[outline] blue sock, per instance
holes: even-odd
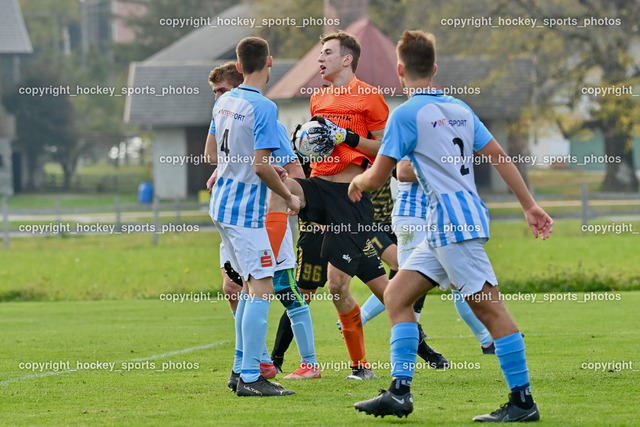
[[[376,296],[372,294],[367,300],[361,308],[361,313],[362,325],[365,326],[366,322],[372,319],[384,311],[385,307]]]
[[[467,302],[460,293],[458,290],[452,290],[452,295],[453,293],[455,307],[459,315],[476,337],[482,346],[486,347],[490,345],[493,340],[488,330],[480,320],[475,315]]]
[[[526,361],[524,341],[520,332],[517,332],[510,335],[494,340],[495,348],[495,352],[504,376],[508,386],[513,392],[522,390],[526,390],[530,388],[528,369]]]
[[[266,341],[265,341],[261,357],[260,358],[260,363],[267,364],[271,364],[273,363],[270,356],[269,352],[267,348]]]
[[[291,326],[301,358],[301,363],[316,365],[317,363],[315,352],[313,328],[308,304],[300,307],[294,308],[287,311],[289,317],[291,322]]]
[[[259,367],[261,356],[266,344],[267,326],[267,318],[270,305],[270,301],[258,297],[248,300],[245,304],[243,319],[242,323],[243,353],[241,376],[244,383],[250,383],[258,380],[260,374]]]
[[[241,371],[243,355],[242,336],[242,320],[245,307],[246,299],[247,295],[243,292],[241,292],[240,297],[236,311],[234,312],[235,324],[236,339],[235,350],[234,362],[232,370],[236,373],[240,373]]]
[[[392,378],[400,380],[411,380],[414,373],[419,337],[417,323],[409,322],[396,324],[392,327],[390,340],[391,356]]]

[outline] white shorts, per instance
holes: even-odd
[[[294,251],[292,230],[288,226],[278,254],[274,271],[278,271],[296,268],[296,259]],[[231,261],[224,244],[224,242],[221,242],[219,251],[220,257],[220,268],[222,268],[227,261]],[[237,271],[237,266],[232,262],[231,262],[232,268]]]
[[[233,267],[246,281],[250,276],[256,279],[260,279],[273,276],[275,264],[267,232],[265,228],[251,228],[238,226],[222,223],[217,221],[213,221],[214,226],[220,234],[229,259]]]
[[[498,283],[495,274],[484,248],[487,239],[474,239],[433,248],[429,246],[425,238],[417,247],[401,269],[417,271],[435,281],[445,291],[451,283],[464,295],[471,295],[481,291],[486,281],[495,287]]]
[[[414,250],[422,241],[426,239],[427,223],[426,219],[412,216],[392,216],[392,225],[394,233],[397,237],[397,251],[398,265],[401,268]]]
[[[230,259],[227,253],[226,249],[224,245],[224,242],[221,242],[220,245],[219,255],[220,257],[220,268],[223,268],[224,264],[228,261],[230,261]]]

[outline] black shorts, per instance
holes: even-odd
[[[295,179],[301,186],[305,196],[306,204],[299,214],[301,220],[325,225],[326,229],[324,233],[320,252],[320,256],[348,275],[354,276],[359,269],[359,264],[370,236],[371,227],[373,222],[374,209],[368,193],[363,193],[362,201],[354,203],[348,197],[348,191],[349,183],[336,183],[316,177],[308,179]]]
[[[381,224],[373,224],[373,232],[370,238],[371,242],[377,253],[381,257],[383,252],[389,247],[393,245],[397,245],[397,236],[393,233],[391,225]]]
[[[298,250],[297,256],[298,268],[296,276],[296,281],[299,288],[303,289],[314,290],[320,287],[324,287],[327,280],[327,268],[328,260],[320,255],[324,237],[323,233],[317,232],[301,232],[300,237],[297,244]],[[380,276],[386,275],[386,271],[371,242],[368,240],[358,265],[358,269],[355,274],[362,282],[366,283]]]

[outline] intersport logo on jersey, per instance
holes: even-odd
[[[442,119],[438,119],[440,120],[432,121],[431,124],[434,129],[438,126],[443,126],[462,127],[466,127],[467,123],[466,119],[462,120]]]

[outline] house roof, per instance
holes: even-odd
[[[394,88],[396,93],[401,93],[402,89],[396,74],[396,66],[397,62],[394,44],[365,17],[349,26],[345,31],[358,37],[362,48],[362,52],[356,72],[357,78],[376,87],[389,88]],[[307,89],[323,87],[327,82],[319,75],[319,66],[317,60],[322,46],[319,41],[267,94],[270,99],[309,98]]]
[[[126,99],[124,119],[128,123],[149,126],[165,127],[200,126],[210,123],[214,96],[208,81],[209,74],[212,69],[227,62],[227,60],[171,63],[133,63],[130,67],[128,90],[137,91]],[[267,90],[277,81],[294,65],[295,61],[274,61],[270,82],[267,86]]]
[[[20,7],[17,0],[2,0],[0,3],[0,54],[25,54],[32,53],[33,50]]]
[[[219,15],[210,19],[211,25],[201,27],[189,33],[172,44],[153,55],[143,62],[147,63],[214,60],[219,59],[235,59],[235,47],[241,39],[252,35],[255,29],[248,26],[238,25],[218,26],[219,20],[223,20],[252,17],[252,8],[246,4],[241,4],[226,10]]]

